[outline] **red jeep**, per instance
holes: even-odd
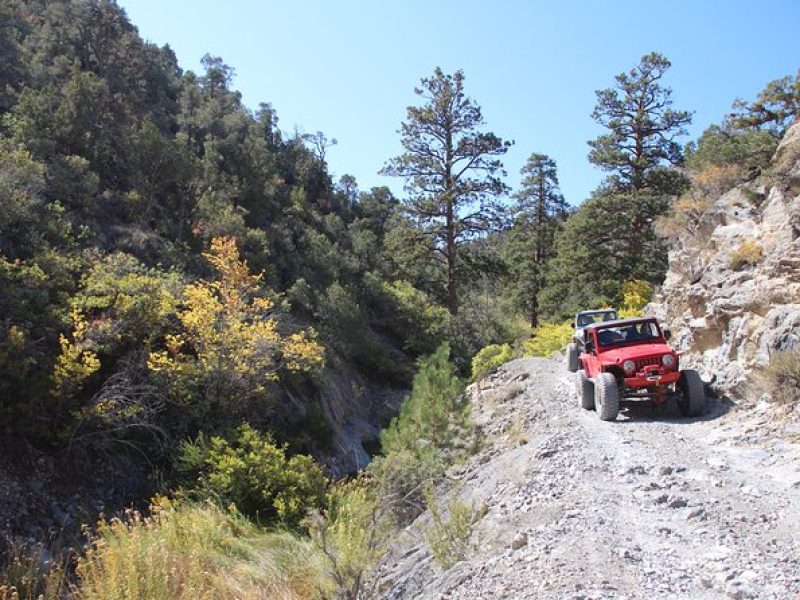
[[[602,420],[615,420],[619,412],[621,400],[652,400],[660,405],[674,396],[683,416],[697,416],[703,413],[705,406],[705,395],[702,380],[695,370],[678,370],[678,355],[668,346],[669,331],[663,332],[655,318],[633,318],[596,323],[583,328],[583,352],[578,356],[574,343],[569,346],[567,360],[570,371],[577,371],[576,388],[582,409],[596,409]]]

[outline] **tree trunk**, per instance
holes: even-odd
[[[537,294],[533,294],[531,298],[530,319],[530,325],[533,330],[539,326],[539,308],[538,303]]]
[[[458,313],[458,295],[456,277],[457,253],[457,247],[455,239],[454,209],[452,199],[447,199],[446,236],[447,274],[448,281],[447,282],[448,306],[449,312],[454,315]]]
[[[456,219],[455,208],[456,199],[454,191],[453,164],[453,134],[452,127],[447,127],[445,139],[445,184],[444,197],[446,204],[446,232],[447,282],[448,308],[451,315],[456,315],[458,311],[458,296],[456,276],[457,256],[457,246],[455,236]]]

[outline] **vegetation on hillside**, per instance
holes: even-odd
[[[636,314],[665,275],[668,236],[693,227],[718,193],[761,172],[798,106],[798,78],[774,80],[753,103],[738,101],[733,114],[684,148],[679,143],[692,114],[672,107],[667,58],[652,52],[598,93],[593,117],[607,132],[590,142],[589,160],[609,175],[585,203],[571,208],[561,194],[556,162],[542,151],[532,152],[512,194],[501,161],[510,144],[489,130],[462,70],[422,77],[399,133],[404,153],[387,161],[384,172],[405,180],[405,195],[398,199],[386,187],[361,191],[351,174],[333,180],[325,156],[337,142],[323,133],[286,135],[269,103],[247,108],[234,87],[234,69],[208,53],[199,72],[183,71],[171,49],[145,42],[115,0],[7,0],[0,7],[0,390],[1,456],[23,448],[50,459],[68,475],[53,494],[80,495],[80,480],[93,475],[99,497],[124,489],[111,508],[134,504],[142,508],[92,527],[86,552],[66,554],[42,571],[30,548],[0,546],[0,597],[13,593],[54,597],[69,587],[74,597],[357,597],[368,584],[368,569],[381,555],[392,532],[430,505],[447,467],[467,456],[479,442],[470,420],[462,377],[479,378],[520,354],[548,356],[563,347],[572,332],[567,319],[580,309],[614,305]],[[330,482],[319,459],[330,450],[330,422],[317,401],[333,368],[354,370],[374,387],[412,390],[381,436],[382,454],[350,481]],[[470,507],[450,506],[447,519],[433,506],[436,524],[429,537],[444,565],[465,555]],[[730,266],[743,269],[762,258],[752,243],[733,254]],[[787,357],[777,357],[774,377],[794,382]],[[110,472],[125,480],[122,486],[101,483]],[[146,502],[157,490],[177,499]]]

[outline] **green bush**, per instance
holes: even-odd
[[[276,445],[270,434],[258,432],[246,424],[239,427],[230,439],[215,436],[208,440],[201,436],[194,441],[181,444],[178,459],[179,470],[197,473],[196,485],[187,492],[193,497],[213,499],[224,506],[232,504],[243,514],[262,524],[281,523],[295,528],[309,509],[322,506],[327,482],[320,466],[310,456],[298,455],[287,458],[284,447]]]
[[[449,361],[449,346],[445,343],[440,346],[434,354],[421,360],[419,370],[414,379],[411,394],[403,403],[399,414],[381,434],[381,444],[384,456],[376,459],[369,468],[380,494],[392,505],[395,516],[402,521],[408,521],[423,510],[422,492],[424,488],[442,477],[447,467],[471,450],[476,438],[469,414],[469,405],[463,394],[464,384],[455,374],[453,365]]]
[[[325,559],[328,575],[337,588],[337,598],[360,598],[365,591],[365,575],[378,561],[385,552],[391,531],[391,522],[386,517],[390,508],[376,493],[374,486],[366,478],[358,478],[351,481],[339,482],[330,489],[326,511],[312,512],[306,522],[313,545]]]
[[[447,309],[433,302],[429,296],[406,281],[400,280],[389,283],[384,282],[382,286],[383,293],[389,298],[393,308],[390,326],[395,333],[404,340],[404,349],[415,355],[433,352],[446,335],[451,317]]]
[[[570,341],[573,333],[572,321],[566,321],[562,323],[545,323],[534,329],[531,339],[526,342],[524,350],[524,356],[549,357],[555,352],[564,350],[566,346]]]
[[[454,498],[448,504],[446,517],[435,501],[432,489],[428,489],[425,493],[425,498],[431,518],[431,526],[426,529],[424,534],[434,559],[442,568],[446,569],[467,558],[470,550],[470,537],[474,523],[478,517],[473,507]]]
[[[507,344],[494,344],[485,347],[475,355],[472,361],[472,381],[476,381],[494,370],[503,364],[513,359],[513,352],[511,346]]]
[[[319,590],[329,587],[321,557],[308,541],[287,532],[265,532],[238,514],[223,511],[211,504],[195,505],[175,505],[161,498],[155,502],[148,517],[132,511],[124,518],[100,523],[84,557],[77,564],[78,585],[74,596],[81,600],[122,600],[157,599],[193,600],[219,598],[254,600],[265,598],[288,599],[316,598]]]

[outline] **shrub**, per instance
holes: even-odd
[[[511,346],[507,344],[494,344],[485,347],[475,355],[472,361],[472,381],[476,381],[496,369],[501,365],[509,361],[513,358],[513,354]]]
[[[381,434],[381,445],[385,456],[375,460],[369,468],[380,494],[392,504],[395,516],[401,520],[409,520],[421,512],[423,507],[422,494],[424,487],[441,478],[447,467],[471,450],[476,438],[469,414],[469,405],[463,394],[464,385],[455,374],[453,365],[448,361],[449,347],[446,343],[440,346],[434,354],[421,360],[419,370],[414,379],[411,394],[403,403],[399,414]]]
[[[376,492],[391,509],[393,518],[400,523],[408,523],[424,511],[425,505],[423,495],[425,489],[439,481],[444,475],[448,466],[446,459],[433,447],[410,450],[406,449],[394,451],[384,456],[376,457],[368,467],[368,473],[372,477]]]
[[[374,486],[363,477],[347,482],[341,482],[333,486],[328,497],[327,509],[322,512],[312,512],[306,522],[313,545],[325,559],[327,572],[337,589],[338,597],[349,598],[361,598],[366,584],[365,576],[384,554],[391,530],[391,524],[387,516],[390,508],[376,493]]]
[[[324,325],[325,331],[333,346],[355,363],[366,376],[382,381],[389,381],[398,384],[406,385],[411,374],[390,355],[387,347],[370,328],[368,316],[358,303],[355,292],[337,282],[329,286],[319,302],[318,316]]]
[[[677,237],[685,232],[694,233],[702,217],[715,201],[711,196],[701,192],[693,187],[690,191],[678,197],[671,206],[669,212],[656,218],[655,227],[656,233],[663,238]]]
[[[531,339],[526,342],[524,349],[524,356],[550,357],[555,352],[564,350],[564,349],[571,339],[573,331],[572,321],[566,321],[562,323],[545,323],[534,329]]]
[[[406,281],[400,280],[389,283],[383,282],[382,290],[393,306],[393,317],[390,324],[394,332],[404,339],[404,349],[415,355],[433,352],[446,335],[451,318],[450,313],[443,307],[433,302],[429,296]]]
[[[633,279],[627,281],[622,285],[621,292],[623,299],[623,305],[618,315],[623,318],[642,316],[644,307],[650,302],[653,292],[653,285],[646,281]]]
[[[428,489],[425,493],[425,497],[432,523],[424,532],[425,537],[433,557],[442,568],[447,569],[468,557],[470,549],[469,539],[475,522],[479,517],[473,507],[454,498],[448,504],[446,517],[435,501],[432,489]]]
[[[167,598],[179,600],[196,600],[208,598],[236,598],[254,600],[262,598],[291,599],[314,598],[318,590],[328,585],[321,560],[308,541],[286,532],[265,532],[236,513],[226,512],[210,504],[196,505],[176,505],[163,499],[154,502],[150,517],[131,511],[125,518],[100,522],[85,556],[78,561],[77,572],[79,583],[74,595],[80,600],[135,600],[147,598]]]
[[[246,424],[239,427],[230,440],[216,436],[207,441],[201,435],[194,443],[186,442],[181,445],[178,460],[180,469],[199,472],[196,487],[189,490],[190,495],[216,500],[223,505],[233,504],[245,515],[262,524],[281,523],[295,528],[309,509],[321,506],[324,500],[326,479],[320,466],[309,456],[299,455],[287,458],[284,447],[277,446],[270,434],[258,432]]]
[[[780,402],[795,403],[800,399],[800,350],[794,349],[786,349],[775,353],[771,356],[766,372],[771,384],[773,397]]]
[[[210,252],[203,255],[217,272],[218,278],[213,281],[200,280],[186,286],[182,293],[183,307],[177,315],[180,326],[177,331],[164,335],[163,350],[151,352],[148,359],[148,368],[171,392],[175,400],[195,403],[190,413],[197,421],[204,422],[212,407],[224,420],[240,414],[249,401],[264,400],[269,384],[278,380],[285,371],[306,372],[318,369],[324,362],[324,350],[316,341],[313,329],[284,335],[275,316],[276,306],[272,299],[266,296],[260,284],[263,275],[250,273],[247,263],[241,259],[235,241],[231,238],[215,238],[212,242]]]
[[[738,270],[748,265],[756,265],[763,257],[763,248],[759,243],[753,240],[749,240],[742,243],[737,249],[732,252],[730,257],[729,268],[733,270]]]

